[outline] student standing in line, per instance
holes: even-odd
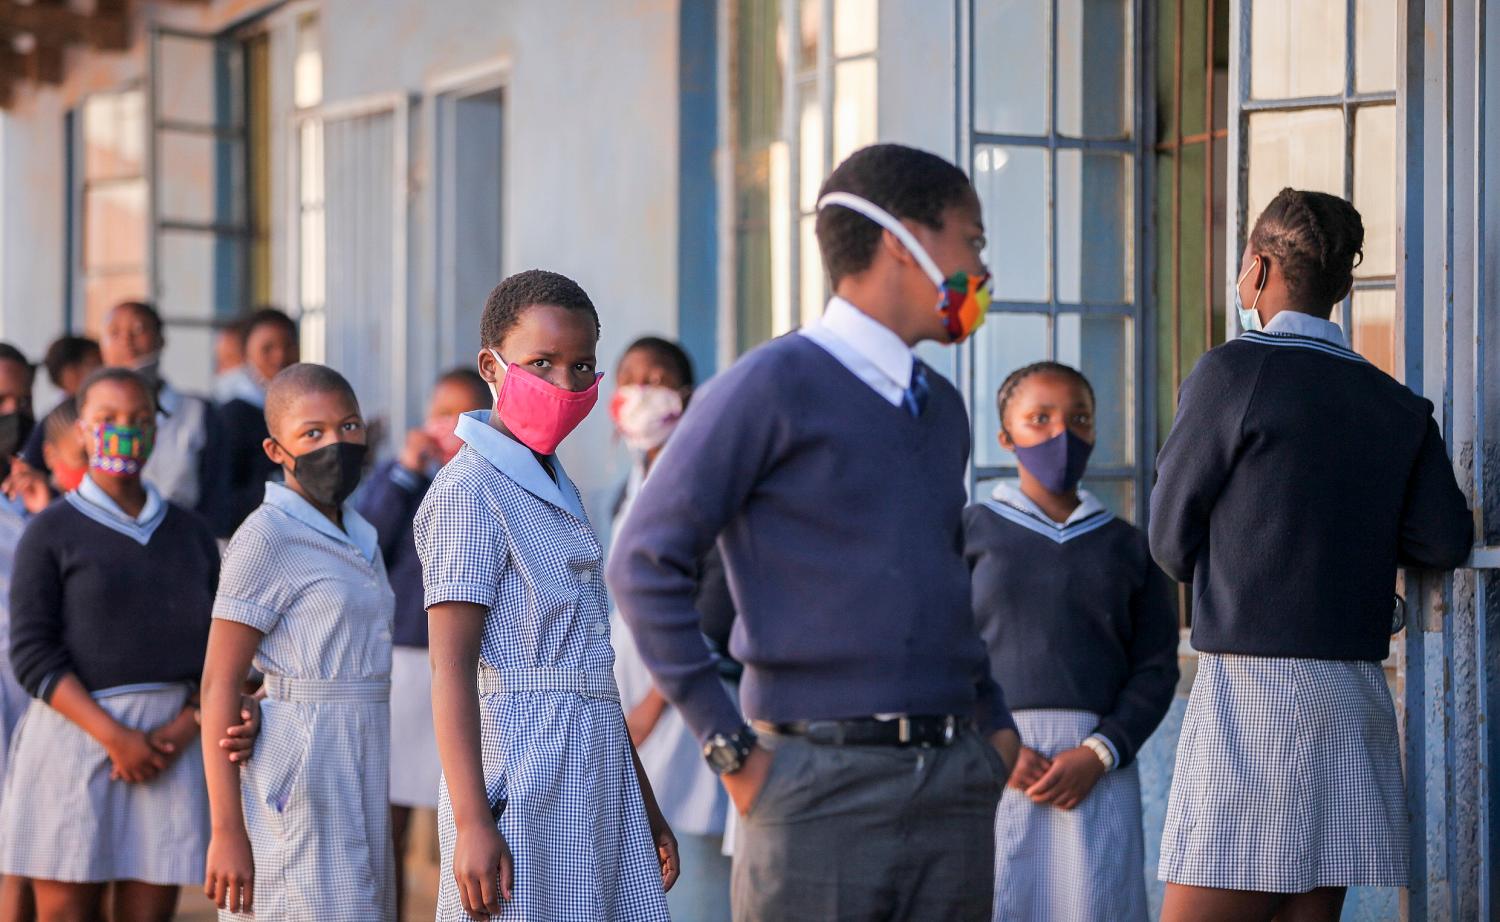
[[[611,614],[611,636],[615,652],[614,670],[630,734],[664,815],[676,835],[684,865],[691,869],[667,896],[673,917],[700,922],[729,922],[730,861],[722,851],[729,801],[716,776],[703,761],[696,737],[658,689],[617,611]],[[629,345],[616,368],[616,393],[611,402],[611,416],[632,457],[632,468],[614,516],[613,531],[618,534],[641,487],[681,417],[692,392],[694,377],[691,359],[678,343],[656,337],[644,337]],[[728,635],[733,611],[716,551],[710,551],[704,567],[721,575],[699,583],[716,598],[697,598],[705,622],[700,626],[711,647],[718,646],[709,637]],[[729,681],[737,664],[721,657],[721,674]]]
[[[1192,641],[1200,659],[1178,750],[1159,867],[1166,889],[1163,920],[1337,920],[1348,886],[1407,886],[1407,820],[1394,710],[1381,664],[1388,654],[1397,567],[1452,568],[1466,559],[1473,528],[1431,405],[1351,351],[1330,313],[1349,294],[1365,231],[1352,205],[1328,194],[1284,189],[1259,216],[1245,250],[1236,290],[1244,334],[1206,354],[1184,382],[1173,428],[1160,454],[1150,522],[1151,551],[1168,574],[1193,586]]]
[[[487,298],[480,329],[479,371],[496,395],[493,411],[465,414],[456,430],[465,447],[437,476],[416,517],[415,538],[423,569],[433,672],[433,707],[444,778],[439,813],[443,865],[436,917],[443,922],[502,914],[508,920],[600,919],[639,922],[668,919],[665,895],[678,876],[677,847],[627,734],[614,675],[601,547],[576,489],[554,452],[598,401],[597,348],[600,326],[594,303],[576,282],[555,273],[529,269],[503,280]]]
[[[102,919],[101,902],[109,896],[115,922],[168,919],[174,911],[179,887],[199,879],[208,835],[208,813],[196,724],[194,679],[202,662],[219,562],[218,549],[206,522],[164,498],[140,476],[152,450],[156,405],[149,384],[127,369],[104,369],[91,376],[79,390],[80,424],[89,436],[90,472],[75,491],[36,516],[19,541],[11,585],[11,662],[19,682],[34,698],[16,732],[0,812],[0,873],[31,878],[40,919]]]
[[[454,432],[461,414],[490,406],[490,396],[484,380],[471,368],[450,370],[436,381],[423,426],[408,433],[401,455],[376,467],[356,506],[375,528],[396,601],[392,666],[391,737],[396,744],[392,749],[390,775],[391,824],[396,862],[397,918],[404,907],[405,855],[414,808],[437,809],[441,775],[432,711],[432,675],[428,652],[428,623],[423,601],[422,571],[413,535],[414,517],[436,472],[453,458],[463,443]]]
[[[275,476],[278,467],[266,454],[263,445],[268,435],[264,413],[267,384],[284,369],[300,360],[299,332],[296,323],[284,313],[274,308],[261,308],[244,320],[242,326],[243,364],[233,374],[232,381],[220,388],[227,394],[218,407],[225,435],[226,495],[220,527],[221,536],[230,535],[263,500],[265,484]]]
[[[94,340],[84,337],[68,335],[58,338],[48,347],[43,363],[50,381],[64,395],[58,406],[71,402],[79,387],[90,374],[103,364],[99,344]],[[43,451],[45,433],[40,427],[33,430],[20,453],[20,457],[31,468],[45,475],[50,473]]]
[[[44,508],[51,495],[43,488],[43,502],[30,509],[23,495],[13,497],[0,494],[0,803],[3,803],[3,786],[12,736],[30,701],[30,697],[16,679],[10,663],[10,585],[17,545],[30,516]],[[0,459],[10,459],[27,439],[28,430],[32,427],[32,393],[35,370],[19,350],[7,343],[0,343]],[[29,922],[34,912],[29,885],[25,878],[4,874],[0,879],[0,920],[7,922]]]
[[[1176,615],[1171,584],[1151,559],[1146,534],[1110,513],[1097,498],[1079,486],[1095,441],[1095,397],[1090,383],[1076,368],[1042,361],[1010,373],[997,393],[1001,448],[1016,455],[1020,482],[1001,482],[990,498],[965,510],[965,554],[972,570],[975,618],[988,647],[993,675],[1003,682],[1024,746],[996,816],[995,922],[1038,920],[1108,920],[1147,922],[1141,795],[1135,757],[1168,710],[1178,676]]]
[[[912,355],[921,341],[960,342],[980,323],[989,300],[979,199],[964,172],[935,155],[886,143],[854,153],[824,182],[816,221],[819,245],[835,294],[819,324],[759,347],[699,391],[635,503],[610,560],[610,586],[658,685],[697,734],[739,812],[732,887],[735,919],[844,918],[988,920],[992,909],[994,811],[1019,743],[974,624],[969,573],[961,551],[970,440],[967,414],[959,391]],[[731,650],[745,666],[740,705],[727,693],[702,638],[695,598],[699,560],[718,541],[737,612]]]
[[[244,341],[248,317],[240,317],[219,328],[215,336],[215,377],[212,396],[216,404],[223,405],[236,397],[244,382],[245,346]]]
[[[359,482],[366,451],[366,430],[357,399],[344,377],[322,365],[297,364],[278,374],[267,390],[265,452],[283,468],[284,483],[267,483],[265,501],[238,529],[226,550],[202,678],[204,746],[217,746],[236,717],[241,683],[252,664],[265,676],[262,728],[252,757],[240,768],[217,753],[205,761],[214,829],[203,880],[224,919],[293,920],[366,918],[388,922],[395,917],[393,861],[389,824],[390,663],[394,604],[374,528],[346,501]]]

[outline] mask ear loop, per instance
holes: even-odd
[[[1244,280],[1253,272],[1263,273],[1267,267],[1263,256],[1257,255],[1252,262],[1252,266],[1248,269],[1238,278],[1236,285],[1242,284]],[[1259,299],[1263,293],[1267,280],[1263,277],[1257,279],[1256,294],[1250,307],[1251,312],[1256,311]]]
[[[840,206],[856,212],[868,218],[893,234],[911,254],[941,293],[945,292],[945,279],[937,265],[913,234],[899,221],[883,209],[863,198],[847,192],[838,191],[825,194],[817,203],[817,211],[829,206]]]

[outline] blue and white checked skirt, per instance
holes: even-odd
[[[209,814],[200,743],[193,741],[161,776],[144,785],[110,780],[111,762],[102,745],[49,705],[34,699],[16,731],[0,811],[0,874],[76,883],[134,880],[165,886],[200,885],[203,879],[209,830]],[[96,691],[93,698],[122,725],[151,731],[178,716],[190,692],[185,685],[131,686]]]
[[[1035,804],[1018,790],[1006,789],[996,815],[996,874],[994,919],[998,922],[1095,922],[1145,922],[1147,915],[1140,782],[1135,764],[1104,774],[1089,796],[1071,811]],[[1097,728],[1099,716],[1088,711],[1036,709],[1013,712],[1024,745],[1049,757],[1076,747]]]
[[[1402,887],[1408,884],[1407,824],[1394,707],[1379,663],[1202,654],[1181,734],[1162,844],[1159,878],[1190,886],[1286,893],[1347,886]]]
[[[8,651],[0,645],[0,798],[3,798],[3,784],[9,759],[9,754],[15,732],[23,715],[29,707],[31,698],[15,679],[10,667]]]

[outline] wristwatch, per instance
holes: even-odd
[[[703,748],[703,754],[710,768],[718,775],[731,774],[740,770],[755,744],[756,736],[749,726],[745,725],[733,734],[727,735],[719,733],[709,738]]]

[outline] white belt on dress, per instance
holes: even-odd
[[[539,668],[509,668],[502,670],[483,667],[479,670],[478,681],[480,694],[499,694],[546,691],[570,692],[585,697],[605,699],[618,702],[620,697],[612,670],[602,669],[590,670]]]
[[[388,678],[375,679],[323,680],[294,678],[275,675],[265,675],[265,687],[268,697],[280,701],[310,703],[387,703],[390,697],[390,682]]]

